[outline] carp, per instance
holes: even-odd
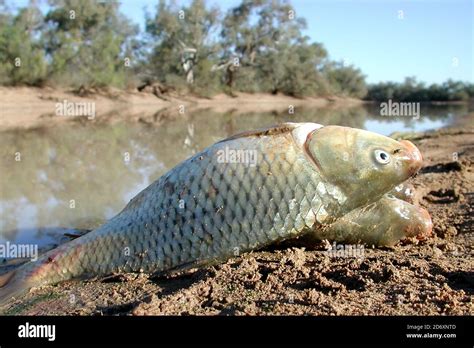
[[[384,212],[398,208],[396,204],[383,196],[417,172],[423,163],[418,149],[408,141],[399,141],[364,130],[335,126],[323,126],[313,123],[285,123],[274,127],[238,134],[216,143],[179,164],[134,197],[120,213],[95,230],[45,253],[34,262],[29,262],[0,278],[0,304],[30,288],[72,279],[81,279],[130,272],[143,272],[154,274],[204,266],[221,262],[236,255],[310,233],[325,234],[338,240],[365,240],[376,243],[402,238],[399,234],[385,238],[347,226],[347,219],[352,217],[361,224],[368,224],[371,218],[383,218]]]

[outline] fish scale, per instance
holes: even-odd
[[[222,143],[196,155],[176,168],[136,197],[114,221],[103,226],[97,234],[105,234],[101,243],[110,243],[110,248],[94,248],[96,255],[84,257],[81,261],[80,272],[99,274],[116,272],[120,264],[125,264],[125,271],[159,271],[195,263],[225,258],[237,248],[242,253],[258,245],[263,245],[292,236],[309,227],[305,220],[309,207],[305,206],[302,212],[297,202],[303,198],[316,194],[315,185],[308,185],[307,172],[313,170],[307,161],[292,148],[284,155],[267,155],[269,145],[277,147],[279,142],[267,137],[254,140],[253,147],[239,139]],[[258,154],[258,164],[254,167],[240,163],[216,163],[216,153],[225,146],[234,150],[248,150],[253,148]],[[141,258],[137,255],[144,250],[153,250],[149,239],[154,239],[153,245],[160,246],[157,253],[148,253],[149,257]],[[162,217],[158,224],[158,234],[151,233],[143,226],[156,225],[155,210]],[[130,249],[130,255],[120,255],[127,245]],[[183,202],[185,208],[180,211],[179,202]],[[109,238],[108,232],[121,238]],[[105,268],[97,267],[97,264],[108,264]],[[189,171],[189,164],[198,165]],[[278,219],[284,220],[284,225],[278,224]],[[280,215],[275,220],[275,212]],[[297,184],[293,187],[289,182]]]

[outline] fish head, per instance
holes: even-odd
[[[315,167],[322,174],[323,178],[340,189],[348,198],[347,203],[351,209],[373,202],[389,191],[415,174],[422,167],[422,155],[415,145],[408,141],[397,141],[391,138],[368,131],[352,128],[336,126],[326,126],[315,130],[308,134],[305,145],[305,151]]]

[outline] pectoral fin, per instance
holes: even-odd
[[[309,233],[308,238],[314,241],[326,239],[332,241],[347,243],[363,243],[368,245],[387,246],[392,246],[404,238],[411,237],[423,238],[431,234],[432,226],[431,218],[429,214],[426,210],[394,197],[390,195],[385,195],[378,201],[367,206],[352,211],[344,216],[334,223],[322,230],[316,230]]]

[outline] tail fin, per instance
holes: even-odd
[[[13,270],[13,271],[0,275],[0,313],[5,305],[13,299],[27,292],[31,286],[24,278],[22,279],[17,272],[19,270]]]

